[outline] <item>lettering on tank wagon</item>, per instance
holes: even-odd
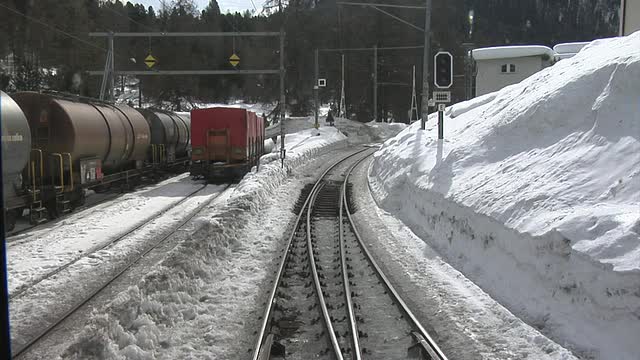
[[[15,135],[2,135],[2,142],[22,142],[23,140],[23,136],[20,134],[16,133]]]

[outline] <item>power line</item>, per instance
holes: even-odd
[[[40,20],[27,15],[23,13],[9,7],[1,3],[0,2],[0,7],[4,8],[29,20],[38,23],[59,33],[63,34],[84,44],[100,50],[107,53],[107,50],[101,47],[87,41],[74,35],[59,29]]]
[[[254,9],[257,15],[258,11],[257,8],[254,2],[254,0],[250,0],[251,3],[254,8]]]

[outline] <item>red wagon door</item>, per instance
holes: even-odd
[[[207,133],[207,145],[208,159],[215,162],[225,162],[228,164],[230,161],[230,141],[228,129],[210,129]]]

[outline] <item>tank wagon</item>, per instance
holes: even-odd
[[[103,190],[113,185],[127,188],[149,174],[154,177],[160,173],[188,165],[187,150],[189,146],[189,122],[172,113],[156,110],[152,114],[122,105],[117,105],[65,95],[30,92],[12,94],[13,101],[7,94],[2,94],[3,109],[6,101],[7,121],[3,110],[2,128],[3,158],[3,176],[14,184],[4,184],[6,191],[4,211],[8,229],[12,228],[23,209],[28,208],[31,222],[38,223],[71,211],[76,206],[83,203],[86,189]],[[159,128],[158,121],[166,124],[166,128]]]
[[[5,202],[4,206],[5,208],[6,220],[5,224],[9,225],[14,223],[24,204],[23,195],[27,195],[22,192],[24,179],[22,174],[29,160],[31,148],[31,136],[28,122],[24,114],[16,102],[5,93],[0,91],[0,121],[2,125],[2,136],[1,140],[2,146],[3,190]]]
[[[190,120],[186,117],[170,112],[157,109],[138,109],[142,114],[148,123],[151,129],[151,158],[155,155],[163,155],[167,158],[157,159],[159,161],[175,162],[179,158],[186,157],[190,146]]]
[[[212,181],[242,176],[254,166],[259,166],[259,160],[264,151],[264,136],[265,131],[264,120],[253,112],[242,109],[217,107],[219,108],[197,109],[191,111],[191,140],[192,148],[190,172],[192,176],[205,178]]]

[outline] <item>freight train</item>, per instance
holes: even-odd
[[[203,178],[215,182],[238,178],[250,171],[253,166],[259,166],[259,159],[264,153],[265,127],[263,118],[248,110],[235,108],[215,107],[217,108],[197,109],[191,111],[192,125],[191,129],[192,149],[190,172],[194,178]]]
[[[61,94],[29,92],[21,92],[10,96],[0,92],[1,104],[3,180],[5,228],[11,231],[17,219],[27,210],[31,224],[40,223],[68,212],[84,202],[85,190],[92,189],[98,192],[114,186],[128,188],[145,178],[156,179],[164,173],[182,171],[188,169],[190,146],[190,118],[158,109],[139,109]]]

